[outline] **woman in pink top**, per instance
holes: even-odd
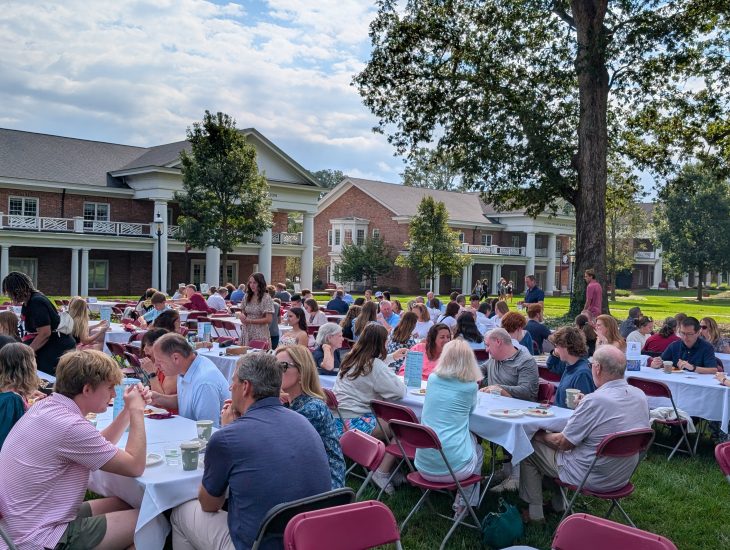
[[[441,355],[444,345],[451,340],[451,329],[445,324],[441,323],[437,323],[429,329],[425,342],[422,342],[410,348],[410,351],[424,352],[422,379],[427,380],[429,376],[436,366]],[[402,376],[405,372],[405,365],[403,365],[399,371]]]

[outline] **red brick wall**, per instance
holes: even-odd
[[[288,212],[273,212],[273,223],[272,232],[277,233],[283,232],[287,232],[288,226]]]

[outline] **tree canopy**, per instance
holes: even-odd
[[[606,277],[605,204],[608,148],[648,164],[657,157],[671,158],[671,147],[681,147],[678,137],[665,130],[663,148],[647,146],[659,131],[651,122],[651,112],[676,116],[681,102],[697,119],[686,132],[708,131],[708,120],[727,116],[728,104],[719,96],[710,113],[702,112],[703,103],[692,102],[694,88],[684,85],[689,78],[714,87],[727,64],[726,49],[718,50],[727,36],[726,0],[553,0],[453,0],[442,2],[379,0],[378,13],[370,28],[373,49],[368,65],[354,79],[365,103],[380,120],[375,130],[386,134],[398,153],[414,158],[427,145],[443,158],[452,158],[465,186],[484,191],[485,200],[499,209],[524,209],[532,215],[557,209],[562,199],[574,205],[576,214],[576,292],[571,306],[575,313],[584,300],[583,270],[594,267],[600,280]],[[716,143],[723,131],[714,128]]]
[[[331,169],[323,169],[311,173],[325,188],[332,189],[342,181],[346,176],[341,170]]]
[[[448,213],[444,203],[435,201],[433,197],[427,196],[422,199],[416,214],[411,220],[409,226],[409,240],[404,244],[407,254],[398,256],[396,260],[396,265],[413,269],[421,276],[430,279],[432,289],[437,275],[458,275],[465,264],[466,258],[461,252],[461,248],[457,232],[451,230],[448,226]]]
[[[456,190],[461,188],[461,179],[457,170],[454,166],[454,162],[449,158],[443,158],[428,149],[421,149],[418,153],[413,156],[401,176],[403,185],[441,190]]]
[[[353,243],[343,245],[340,254],[340,260],[335,269],[335,281],[357,282],[365,280],[368,287],[376,286],[378,278],[391,272],[393,268],[394,251],[379,237],[369,237],[360,245]]]
[[[236,129],[234,120],[226,114],[219,112],[215,115],[206,110],[202,122],[196,122],[187,131],[187,138],[193,147],[190,153],[181,152],[183,190],[174,194],[181,210],[179,221],[182,238],[187,244],[200,248],[211,246],[219,248],[223,256],[222,265],[226,265],[227,256],[238,244],[255,241],[259,235],[272,226],[271,201],[268,182],[258,171],[255,147],[246,142],[245,136]]]

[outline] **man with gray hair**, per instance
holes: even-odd
[[[390,332],[394,329],[400,321],[400,316],[393,311],[393,307],[390,301],[386,300],[382,300],[379,305],[380,306],[380,310],[377,316],[377,320]]]
[[[551,433],[541,430],[536,433],[532,441],[534,453],[521,462],[520,497],[529,504],[528,514],[530,521],[544,521],[542,490],[543,475],[550,479],[556,478],[573,485],[579,485],[595,457],[597,447],[606,436],[613,433],[650,427],[648,401],[642,391],[628,384],[624,378],[626,360],[623,353],[613,346],[602,346],[594,353],[592,361],[592,376],[597,387],[596,391],[579,399],[574,413],[561,433]],[[622,458],[602,458],[597,461],[585,485],[587,489],[604,492],[615,490],[625,486],[638,463],[639,455]],[[562,499],[556,494],[553,499],[553,508],[559,512],[563,507]]]
[[[276,505],[326,492],[332,488],[329,464],[322,439],[306,417],[284,407],[279,399],[283,371],[296,366],[277,362],[274,356],[263,353],[253,353],[240,357],[231,387],[231,400],[226,401],[221,414],[222,428],[212,435],[206,449],[204,472],[198,498],[178,506],[172,511],[173,547],[177,550],[214,550],[252,547],[261,521],[267,512]],[[220,510],[228,498],[227,512]]]
[[[494,328],[487,333],[485,343],[490,356],[483,370],[489,385],[481,390],[487,392],[497,389],[505,396],[530,401],[536,401],[539,384],[539,377],[537,365],[533,356],[524,347],[516,348],[508,332],[501,328]]]

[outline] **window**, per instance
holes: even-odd
[[[38,288],[37,275],[37,258],[17,258],[11,257],[9,260],[9,271],[18,271],[26,274],[30,277],[34,284],[34,287]]]
[[[332,230],[328,230],[328,246],[332,246]]]
[[[516,294],[517,290],[516,286],[518,280],[517,271],[509,271],[509,277],[508,281],[512,281],[515,285],[514,291]]]
[[[636,272],[637,278],[636,282],[634,286],[641,288],[644,286],[644,270],[639,268]]]
[[[38,217],[38,198],[22,197],[9,197],[9,215],[12,215],[28,217]]]
[[[192,284],[199,285],[205,282],[206,278],[206,261],[203,259],[193,259],[191,262],[191,272],[190,272]],[[224,276],[222,265],[219,274],[219,281],[222,285],[227,282],[231,282],[235,284],[238,280],[238,260],[229,260],[226,265],[227,268]],[[258,270],[255,263],[253,267],[254,272]]]
[[[84,222],[84,229],[92,229],[94,226],[94,222],[109,222],[109,213],[110,209],[108,203],[85,202],[83,214]]]
[[[372,237],[375,238],[379,238],[380,236],[380,230],[376,228],[372,230]]]
[[[562,256],[562,239],[559,237],[557,237],[555,243],[556,241],[556,248],[555,252],[558,257]]]
[[[173,212],[172,208],[167,208],[167,221],[168,225],[172,225],[173,223]]]
[[[107,290],[108,288],[109,260],[91,260],[90,258],[89,263],[88,284],[89,290]]]
[[[347,245],[352,244],[353,241],[352,236],[352,230],[348,229],[346,229],[344,233],[344,244]]]
[[[341,234],[339,229],[335,229],[334,232],[334,246],[339,246],[341,243]]]
[[[459,232],[458,236],[460,244],[465,242],[465,236],[463,232]]]
[[[520,246],[520,236],[518,235],[512,235],[511,238],[511,246],[515,248],[519,248]]]
[[[357,240],[356,242],[358,246],[362,246],[364,244],[365,236],[365,230],[363,229],[358,229],[357,232]]]
[[[482,234],[481,239],[481,244],[484,246],[491,246],[492,244],[492,237],[494,237],[490,234]]]

